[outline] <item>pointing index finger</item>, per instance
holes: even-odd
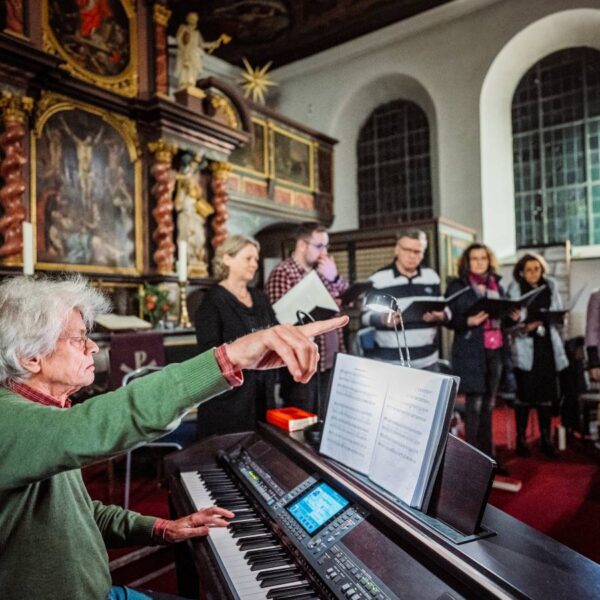
[[[343,316],[337,317],[322,321],[312,322],[298,327],[299,330],[305,335],[309,337],[313,337],[344,327],[349,321],[349,317],[345,315]]]

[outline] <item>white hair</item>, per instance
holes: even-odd
[[[96,315],[108,312],[110,308],[110,301],[98,291],[90,287],[86,279],[79,275],[69,275],[55,280],[44,277],[37,279],[21,276],[8,279],[0,284],[0,385],[10,381],[23,382],[32,374],[21,365],[20,359],[44,357],[53,352],[73,310],[79,311],[87,329],[91,330]]]

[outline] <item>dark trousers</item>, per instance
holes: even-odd
[[[492,422],[492,412],[495,402],[495,398],[501,378],[503,365],[503,348],[493,350],[485,350],[485,375],[486,389],[485,394],[479,394],[467,393],[465,399],[466,441],[488,455],[493,457]]]

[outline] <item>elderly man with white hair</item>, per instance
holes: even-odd
[[[318,352],[310,337],[346,325],[346,316],[301,327],[281,326],[259,331],[138,380],[125,387],[70,408],[69,395],[94,381],[94,356],[99,347],[88,336],[96,315],[108,311],[108,301],[78,276],[66,279],[56,280],[15,277],[0,284],[0,596],[5,600],[70,598],[80,600],[130,599],[154,597],[124,587],[111,587],[106,547],[175,542],[209,533],[209,526],[226,526],[233,513],[217,507],[209,507],[176,521],[159,519],[91,500],[83,483],[79,468],[127,451],[171,431],[185,413],[202,402],[243,382],[242,370],[287,367],[296,381],[307,382],[317,368]]]

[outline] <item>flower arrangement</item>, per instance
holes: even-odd
[[[143,315],[149,319],[155,327],[159,321],[166,318],[172,308],[172,304],[167,290],[163,289],[156,285],[145,283],[143,290],[140,294],[140,301]]]

